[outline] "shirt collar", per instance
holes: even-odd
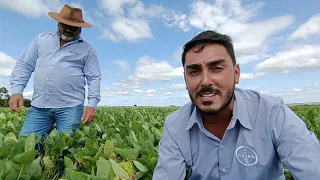
[[[203,126],[201,114],[200,113],[194,104],[192,104],[192,109],[193,109],[187,125],[185,129],[186,130],[187,130],[191,129],[194,124],[198,124],[199,128],[201,127],[202,124]]]
[[[235,101],[233,113],[233,119],[238,120],[242,126],[243,126],[248,129],[252,129],[252,128],[249,117],[245,102],[244,101],[244,100],[241,93],[238,88],[235,88]]]
[[[248,129],[252,129],[252,128],[248,114],[244,101],[241,94],[238,90],[237,87],[234,92],[235,93],[235,97],[233,113],[232,121],[236,121],[232,124],[233,127],[235,124],[235,122],[238,120],[242,126]],[[203,126],[202,119],[201,115],[199,111],[196,107],[197,106],[193,105],[192,112],[186,127],[185,130],[187,130],[191,129],[194,124],[198,124],[199,128],[202,128]],[[231,121],[230,124],[232,123]]]

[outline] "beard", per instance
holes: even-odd
[[[71,41],[75,38],[73,36],[65,35],[66,34],[61,34],[60,37],[61,39],[67,42]]]
[[[80,35],[80,33],[76,36],[75,36],[70,33],[64,32],[66,31],[62,32],[60,31],[58,27],[58,33],[61,39],[67,42],[68,42],[78,39]]]
[[[193,104],[195,105],[202,115],[206,116],[210,116],[219,114],[220,113],[228,107],[232,101],[234,97],[234,93],[235,85],[233,87],[227,90],[227,92],[226,97],[222,99],[222,105],[216,108],[212,107],[206,107],[202,108],[197,105],[195,100],[191,95],[189,91],[189,94],[190,98]],[[211,105],[213,104],[208,104],[208,106]]]

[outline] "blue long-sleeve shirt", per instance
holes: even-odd
[[[320,147],[319,142],[315,134],[307,129],[305,123],[291,110],[285,105],[282,99],[268,96],[252,91],[243,90],[236,88],[235,93],[235,102],[232,119],[222,140],[219,139],[204,128],[201,116],[199,112],[192,103],[187,104],[167,117],[165,123],[162,138],[159,144],[159,154],[158,163],[154,171],[153,180],[183,180],[186,175],[186,168],[189,167],[189,174],[187,174],[189,180],[233,180],[237,179],[252,180],[285,180],[283,169],[283,163],[289,170],[295,179],[320,180]]]
[[[93,46],[81,38],[75,41],[67,43],[61,47],[58,34],[54,32],[50,33],[42,33],[36,36],[28,46],[17,61],[11,75],[11,79],[10,81],[12,94],[22,94],[30,78],[32,73],[34,73],[34,91],[31,104],[33,106],[41,108],[55,108],[68,107],[83,104],[85,100],[85,87],[87,82],[88,88],[88,106],[95,108],[100,100],[100,88],[101,74],[96,51]]]

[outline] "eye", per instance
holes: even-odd
[[[216,66],[212,68],[214,69],[212,70],[219,71],[225,69],[221,66]]]
[[[199,74],[199,71],[197,70],[191,70],[187,73],[192,76]]]

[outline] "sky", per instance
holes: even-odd
[[[237,62],[240,66],[241,71],[239,88],[255,90],[268,95],[282,97],[286,103],[320,102],[320,0],[301,1],[297,0],[268,0],[264,1],[244,0],[164,0],[160,1],[150,0],[77,0],[72,1],[60,0],[14,0],[0,0],[0,86],[6,87],[10,91],[9,78],[16,61],[27,46],[37,34],[44,32],[56,32],[58,23],[47,15],[48,11],[59,12],[64,4],[82,8],[85,21],[90,23],[94,27],[82,29],[82,38],[94,46],[97,51],[102,76],[101,87],[101,100],[98,106],[167,106],[171,105],[180,106],[190,102],[189,96],[185,86],[181,56],[183,45],[199,33],[205,30],[213,30],[230,36],[233,40]],[[25,98],[32,99],[33,87],[33,75],[24,91]]]

